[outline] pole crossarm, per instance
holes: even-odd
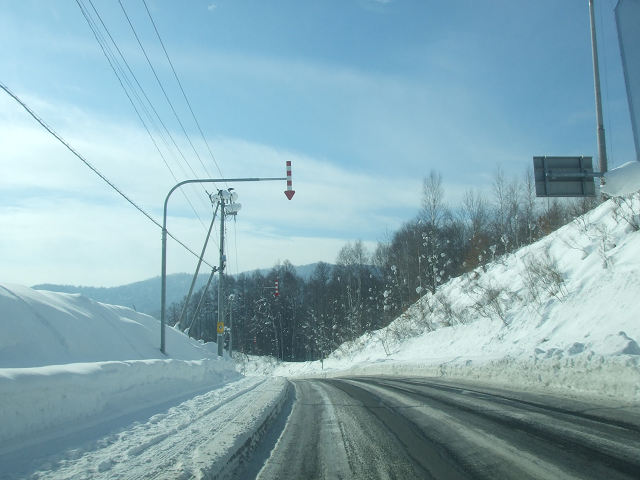
[[[161,281],[161,344],[160,349],[163,354],[166,354],[165,320],[166,308],[166,254],[167,232],[166,224],[167,222],[167,209],[169,199],[173,192],[182,186],[187,184],[202,183],[218,183],[249,182],[272,181],[286,181],[288,177],[251,177],[249,178],[221,178],[215,179],[211,178],[203,179],[190,179],[179,182],[170,189],[164,201],[162,235],[162,252]]]

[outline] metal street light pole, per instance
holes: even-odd
[[[255,177],[253,178],[230,178],[208,179],[191,179],[180,182],[170,189],[164,201],[162,236],[161,284],[161,344],[160,349],[163,354],[166,354],[166,337],[165,332],[166,316],[166,255],[167,233],[166,223],[167,221],[167,209],[169,198],[174,191],[185,184],[198,183],[216,183],[239,182],[248,182],[269,181],[288,180],[287,177],[273,177],[263,178]],[[286,196],[290,199],[289,195]]]

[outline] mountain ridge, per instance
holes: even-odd
[[[111,287],[103,287],[49,284],[40,284],[32,286],[33,289],[65,293],[79,293],[98,302],[129,307],[139,312],[159,317],[160,310],[161,276],[151,278],[123,285]],[[167,274],[167,305],[180,301],[188,292],[193,276],[187,273]],[[310,277],[318,262],[294,267],[298,275],[306,280]],[[202,288],[208,280],[209,273],[200,273],[196,282],[195,290]],[[263,275],[268,274],[273,268],[265,268],[239,273],[247,275],[257,272]]]

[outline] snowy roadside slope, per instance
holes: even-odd
[[[159,350],[159,322],[153,318],[124,307],[101,304],[80,295],[38,291],[22,286],[0,284],[0,423],[0,452],[34,440],[43,432],[64,432],[80,428],[96,419],[103,421],[208,388],[212,388],[240,378],[231,362],[217,357],[210,346],[198,342],[171,328],[167,328],[167,349],[170,356],[163,356]]]
[[[341,346],[324,363],[282,364],[273,371],[279,375],[406,374],[455,377],[459,379],[480,380],[514,388],[536,388],[640,401],[640,265],[640,193],[610,199],[588,214],[534,244],[442,285],[436,295],[427,294],[387,327]],[[258,370],[265,366],[253,365]]]
[[[72,363],[160,358],[167,358],[159,352],[160,332],[159,322],[151,316],[136,312],[130,308],[99,303],[79,294],[69,294],[36,290],[27,287],[0,283],[0,368],[13,367],[31,367]],[[196,360],[212,356],[214,351],[210,346],[197,342],[176,330],[167,327],[167,352],[170,357],[186,360]]]
[[[283,378],[256,378],[242,379],[191,397],[146,417],[76,445],[58,446],[50,453],[43,452],[39,445],[25,448],[17,455],[3,456],[0,450],[0,478],[7,479],[39,478],[56,479],[138,479],[161,478],[171,479],[202,478],[230,478],[236,468],[249,461],[257,443],[290,399],[291,385]]]

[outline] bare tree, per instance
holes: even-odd
[[[446,205],[444,202],[444,191],[442,185],[442,179],[441,174],[431,169],[429,176],[423,179],[423,184],[422,207],[420,216],[422,220],[435,229],[440,226],[446,215]]]
[[[523,199],[521,213],[521,220],[522,232],[521,236],[522,240],[529,244],[533,242],[536,237],[537,224],[536,219],[536,205],[535,182],[531,170],[527,168],[523,180]]]
[[[489,211],[487,201],[481,192],[471,189],[470,189],[465,192],[462,205],[462,212],[463,218],[469,230],[470,239],[486,232],[489,221]]]
[[[494,245],[500,247],[500,253],[506,253],[519,246],[521,240],[518,235],[519,222],[520,218],[520,187],[516,180],[507,180],[502,169],[499,165],[494,174],[493,185],[494,207],[495,205],[493,241]]]
[[[466,230],[466,248],[464,260],[465,266],[467,270],[475,268],[486,255],[485,253],[489,243],[489,235],[488,228],[490,220],[490,213],[487,201],[481,192],[473,190],[467,190],[464,195],[462,207],[461,211]]]

